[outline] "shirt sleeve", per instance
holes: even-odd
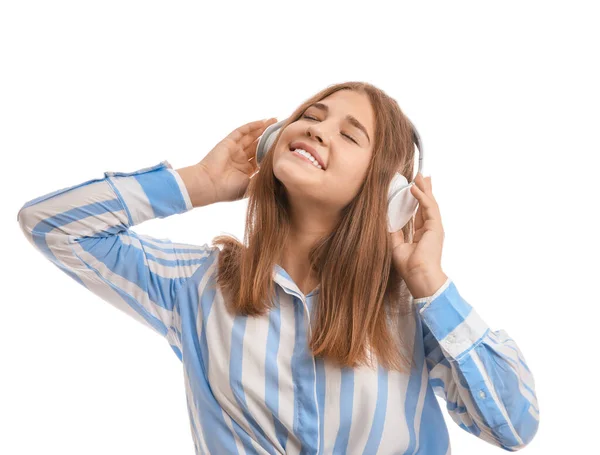
[[[167,339],[175,353],[181,358],[181,327],[176,297],[179,289],[199,268],[215,248],[205,244],[201,246],[173,242],[135,233],[131,227],[153,218],[163,218],[191,210],[193,206],[183,180],[166,160],[156,165],[128,173],[120,172],[105,172],[103,178],[94,179],[44,195],[25,203],[19,211],[17,217],[21,230],[32,245],[63,272],[96,295]]]
[[[448,413],[461,428],[479,438],[508,451],[515,451],[524,447],[532,440],[538,429],[539,411],[533,376],[518,345],[504,330],[492,331],[471,305],[461,297],[453,281],[449,277],[434,295],[414,300],[421,318],[423,329],[425,359],[429,372],[429,382],[437,396],[445,399]]]

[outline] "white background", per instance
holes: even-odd
[[[599,114],[598,19],[590,2],[419,3],[365,2],[139,2],[115,1],[4,2],[0,10],[0,148],[2,159],[2,285],[0,405],[0,454],[194,454],[185,400],[182,366],[165,340],[89,293],[34,250],[20,232],[16,217],[20,206],[35,197],[103,175],[103,171],[132,171],[168,160],[176,169],[199,162],[217,142],[243,123],[268,117],[285,118],[303,101],[327,85],[348,80],[369,81],[393,96],[420,131],[426,154],[426,174],[430,174],[446,232],[442,268],[492,329],[504,329],[516,340],[534,374],[541,415],[539,431],[525,454],[578,453],[597,442],[598,403],[595,368],[598,351],[598,193]],[[246,200],[198,208],[181,215],[148,221],[134,228],[136,232],[200,245],[225,232],[242,239]],[[503,451],[462,430],[445,413],[454,454],[494,454]]]

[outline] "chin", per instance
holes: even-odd
[[[302,173],[297,171],[296,167],[287,164],[280,168],[274,167],[273,172],[276,179],[279,180],[289,193],[311,199],[322,197],[323,185],[314,179],[311,179],[309,173]]]

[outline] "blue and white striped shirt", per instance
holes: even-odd
[[[448,431],[436,395],[444,399],[449,416],[466,432],[508,451],[516,451],[530,442],[538,430],[539,412],[533,377],[516,342],[503,330],[493,331],[461,296],[450,278],[432,296],[413,300],[415,312],[402,323],[410,337],[417,367],[408,375],[380,367],[340,368],[311,355],[307,345],[311,307],[318,301],[319,287],[305,296],[282,267],[275,265],[273,272],[277,295],[276,305],[264,318],[229,315],[216,282],[219,247],[184,244],[139,234],[130,228],[154,217],[162,218],[192,210],[193,206],[181,177],[166,160],[158,164],[130,173],[104,172],[104,178],[94,179],[36,198],[24,204],[17,216],[21,229],[32,245],[64,272],[93,293],[166,338],[183,367],[191,431],[197,454],[412,454],[443,455],[451,453]]]

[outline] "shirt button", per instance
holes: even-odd
[[[451,334],[448,335],[448,340],[452,342],[455,341],[455,335],[451,333]]]
[[[481,398],[485,398],[486,396],[485,392],[482,389],[479,393],[479,395]]]

